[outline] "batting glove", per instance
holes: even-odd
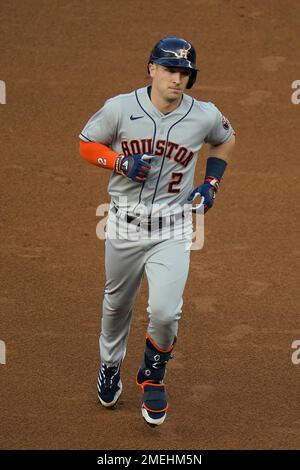
[[[196,197],[201,196],[201,203],[191,209],[194,212],[203,212],[203,206],[204,208],[204,213],[213,206],[214,200],[216,196],[217,190],[218,190],[220,181],[214,177],[206,177],[202,185],[194,189],[188,198],[188,202],[192,202]]]
[[[115,172],[131,179],[136,182],[141,183],[145,181],[147,177],[150,170],[151,166],[146,160],[150,160],[154,155],[142,154],[135,154],[127,156],[122,155],[118,156],[115,163]]]

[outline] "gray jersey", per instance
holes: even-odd
[[[146,206],[150,213],[153,207],[158,206],[160,211],[166,213],[175,206],[183,206],[192,190],[196,163],[200,149],[205,142],[215,145],[223,143],[231,137],[233,131],[229,122],[213,103],[198,101],[188,95],[184,94],[180,105],[172,112],[164,115],[152,104],[146,86],[128,94],[119,95],[106,101],[104,105],[88,122],[79,137],[86,142],[92,141],[104,144],[120,154],[126,155],[140,153],[147,153],[156,155],[151,159],[151,168],[146,182],[140,184],[113,172],[110,179],[108,190],[114,202],[122,208],[131,213],[139,204]],[[125,195],[127,205],[122,207],[122,199]]]

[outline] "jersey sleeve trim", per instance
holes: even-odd
[[[231,132],[227,135],[217,143],[213,143],[212,145],[217,146],[222,144],[228,141],[232,136],[233,135],[235,135],[235,133],[231,127],[230,131]]]
[[[82,133],[80,133],[79,138],[84,141],[87,142],[95,142],[91,140]]]

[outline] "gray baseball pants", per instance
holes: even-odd
[[[112,239],[106,238],[105,259],[106,281],[103,302],[100,342],[100,350],[101,360],[109,366],[114,365],[124,358],[131,323],[133,307],[144,273],[147,277],[149,290],[148,306],[147,310],[149,318],[149,322],[147,332],[158,346],[162,349],[168,349],[177,335],[178,329],[178,324],[182,311],[182,297],[189,270],[190,250],[190,243],[183,239],[168,239],[159,241],[150,239],[140,240]]]

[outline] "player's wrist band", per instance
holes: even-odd
[[[214,188],[216,192],[219,188],[220,181],[219,179],[212,176],[210,176],[205,178],[204,183],[210,183],[210,185],[214,187]]]
[[[124,155],[119,154],[121,155],[118,155],[115,162],[114,169],[115,173],[124,175],[124,173],[123,173],[121,168],[122,160],[124,156]]]
[[[209,177],[214,177],[218,179],[219,180],[221,180],[227,166],[227,162],[219,158],[210,156],[212,157],[208,157],[207,162],[206,168],[205,179]]]

